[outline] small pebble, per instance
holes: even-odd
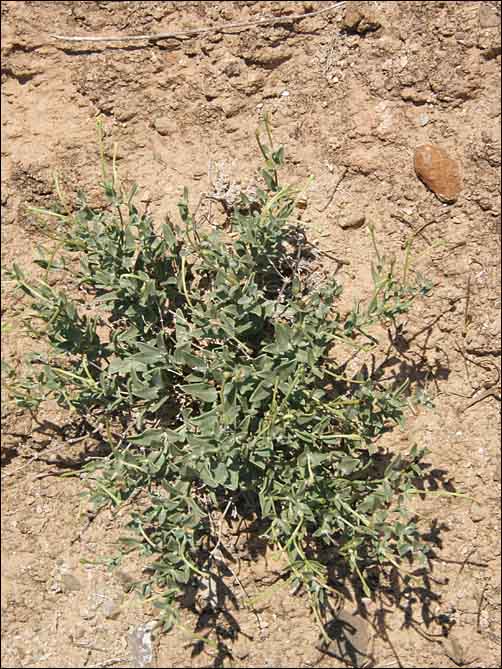
[[[338,222],[339,226],[343,229],[355,229],[361,227],[365,222],[366,218],[364,214],[356,214]]]
[[[486,510],[477,502],[472,502],[470,509],[470,516],[472,521],[476,523],[481,521],[485,518],[486,514]]]
[[[120,615],[122,602],[123,602],[123,595],[107,598],[103,603],[102,608],[104,615],[107,619],[116,619]]]
[[[61,581],[64,592],[77,591],[81,589],[81,585],[79,581],[73,574],[67,573],[61,573]]]
[[[158,133],[163,136],[168,135],[174,134],[176,131],[176,126],[172,118],[167,116],[159,117],[160,118],[155,119],[153,124]]]
[[[133,666],[140,668],[149,667],[154,660],[153,633],[158,624],[156,620],[139,626],[132,630],[128,636],[128,647],[135,663]]]
[[[495,470],[493,476],[494,481],[499,482],[501,482],[501,468],[502,470],[501,463],[501,459],[499,454],[495,466]]]
[[[80,615],[82,619],[87,620],[92,620],[95,616],[95,612],[90,610],[87,608],[81,608],[79,612]]]
[[[114,576],[125,592],[130,592],[134,587],[135,579],[129,574],[119,569],[115,569]]]
[[[454,636],[450,634],[447,638],[443,639],[442,643],[445,654],[458,666],[463,666],[465,663],[465,654],[462,646],[458,639]]]

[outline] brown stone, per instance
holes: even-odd
[[[430,144],[420,145],[415,151],[414,160],[415,172],[428,188],[430,188],[441,201],[451,203],[457,200],[462,188],[462,183],[459,162],[449,157],[445,151],[437,146]]]
[[[352,6],[349,6],[346,11],[343,20],[343,25],[344,29],[350,32],[357,32],[357,27],[363,17],[362,12],[358,9]]]
[[[368,32],[375,31],[382,25],[379,22],[372,13],[350,5],[346,11],[343,20],[343,28],[346,32],[353,33],[364,34]]]

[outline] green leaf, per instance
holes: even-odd
[[[270,396],[271,388],[271,381],[268,379],[264,379],[266,380],[261,381],[250,396],[249,401],[253,404],[259,403]]]
[[[351,474],[358,469],[361,464],[361,460],[348,456],[344,456],[339,460],[337,464],[338,468],[342,474],[346,476]]]
[[[282,166],[284,161],[284,147],[282,146],[277,149],[279,150],[272,153],[272,159],[275,164],[279,166]]]
[[[402,557],[404,556],[408,553],[413,553],[413,545],[409,543],[403,542],[398,545],[398,551],[400,556]]]
[[[160,429],[148,429],[138,435],[129,438],[128,440],[133,443],[143,446],[147,446],[150,447],[162,445],[164,442],[164,431]]]
[[[202,414],[192,419],[191,423],[200,430],[201,434],[214,433],[217,423],[218,415],[216,409],[213,409],[210,411]]]
[[[237,490],[239,487],[239,473],[237,470],[231,469],[229,472],[230,479],[226,484],[228,489],[233,490]]]
[[[176,363],[180,364],[184,364],[190,367],[199,371],[206,371],[207,366],[203,359],[193,354],[188,351],[181,349],[177,349],[174,355],[174,359]]]
[[[138,342],[137,345],[139,352],[132,356],[132,359],[138,362],[143,362],[147,364],[153,364],[165,361],[166,357],[166,350],[161,350],[154,346],[147,344]]]
[[[212,386],[206,383],[192,383],[190,384],[180,385],[181,390],[186,393],[195,398],[207,402],[212,403],[216,402],[218,395],[216,389]]]
[[[330,444],[335,444],[339,443],[341,439],[345,439],[353,441],[361,441],[362,439],[360,435],[356,434],[347,434],[341,433],[343,434],[336,434],[320,435],[320,439],[325,443]]]
[[[296,360],[291,361],[287,360],[280,364],[276,367],[274,372],[274,376],[278,378],[282,381],[286,381],[295,373],[297,366]]]
[[[228,471],[224,463],[220,462],[217,466],[214,472],[214,480],[220,485],[224,485],[227,480],[228,476]]]
[[[135,397],[148,401],[158,399],[159,389],[155,387],[149,387],[145,384],[140,385],[132,387],[132,391]]]
[[[275,323],[275,337],[277,345],[277,351],[284,352],[288,350],[290,346],[291,338],[292,333],[291,328],[281,323]]]
[[[215,481],[213,476],[207,464],[204,464],[200,469],[200,477],[202,481],[212,488],[216,488],[219,484]]]

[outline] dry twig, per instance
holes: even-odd
[[[319,10],[302,14],[298,14],[280,17],[270,17],[251,22],[243,23],[233,23],[216,25],[210,28],[197,28],[184,30],[176,32],[143,35],[105,36],[66,36],[51,34],[49,36],[58,40],[73,42],[95,42],[128,41],[141,41],[143,40],[154,41],[162,39],[179,39],[188,38],[192,36],[206,34],[222,32],[235,29],[246,29],[264,25],[278,24],[283,23],[289,23],[325,13],[337,9],[346,4],[345,2],[340,2]]]
[[[39,460],[44,456],[50,453],[61,450],[65,447],[65,444],[59,444],[52,448],[48,449],[44,449],[43,451],[37,453],[33,456],[26,462],[13,470],[2,473],[1,477],[2,479],[10,477],[23,470],[33,463],[34,461]]]
[[[330,195],[326,203],[322,208],[317,210],[321,213],[325,211],[329,207],[333,200],[337,190],[344,178],[348,170],[347,168],[344,168],[340,175],[337,179]]]

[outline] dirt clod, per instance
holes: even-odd
[[[378,30],[381,25],[372,12],[365,8],[354,7],[351,2],[345,13],[343,21],[343,26],[346,31],[350,33],[357,33],[361,35]]]

